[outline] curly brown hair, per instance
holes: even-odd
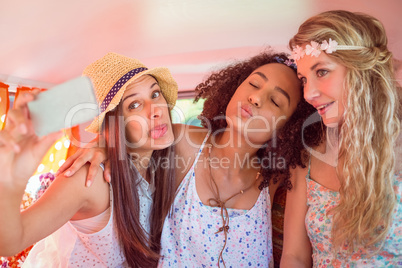
[[[287,189],[291,189],[290,174],[289,167],[294,168],[298,165],[306,168],[307,157],[304,152],[305,146],[314,147],[318,145],[322,140],[323,127],[320,121],[306,126],[305,122],[317,110],[301,98],[294,113],[280,130],[277,131],[276,138],[270,140],[258,150],[257,154],[261,162],[263,180],[259,187],[261,189],[267,187],[272,179],[274,184],[282,179]],[[197,102],[201,98],[205,99],[203,110],[200,116],[201,123],[204,127],[208,127],[213,135],[221,132],[227,125],[225,114],[226,109],[233,95],[242,82],[256,69],[261,66],[271,63],[283,63],[289,60],[287,54],[283,53],[278,53],[268,50],[246,60],[234,63],[221,70],[214,72],[200,84],[195,88],[196,96],[194,102]],[[272,164],[272,157],[285,160],[285,166]],[[301,95],[303,95],[303,90],[300,84]],[[292,65],[291,69],[296,73],[295,69]]]

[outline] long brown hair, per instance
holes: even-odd
[[[114,218],[118,232],[118,236],[126,258],[127,262],[130,267],[156,267],[159,258],[160,244],[160,239],[164,220],[169,210],[174,198],[174,192],[175,178],[173,162],[174,152],[174,147],[172,146],[162,150],[157,150],[153,152],[150,163],[153,167],[155,174],[155,190],[153,198],[153,204],[150,219],[150,234],[148,235],[141,225],[140,220],[140,215],[139,198],[137,190],[137,173],[133,171],[133,166],[127,152],[126,145],[125,126],[120,104],[116,109],[107,113],[104,123],[104,133],[106,141],[107,155],[110,162],[112,179]],[[151,169],[148,167],[148,176]]]

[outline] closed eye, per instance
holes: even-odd
[[[276,106],[279,107],[279,105],[275,102],[273,98],[271,98],[272,103]]]
[[[258,86],[250,82],[249,83],[250,85],[255,88],[258,88]]]

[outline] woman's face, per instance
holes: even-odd
[[[127,147],[128,152],[135,153],[140,153],[143,151],[150,151],[163,149],[171,145],[174,139],[167,103],[163,96],[160,88],[156,80],[151,75],[145,75],[136,80],[128,86],[122,98],[121,105],[126,127]]]
[[[229,128],[234,128],[234,130],[241,131],[246,139],[253,145],[261,146],[271,139],[274,132],[283,126],[295,110],[301,98],[301,87],[300,82],[293,70],[289,67],[280,63],[270,63],[257,68],[252,74],[248,76],[238,88],[228,104],[226,111],[226,118]]]
[[[347,68],[343,65],[330,58],[326,53],[322,52],[318,57],[305,55],[304,57],[297,61],[298,72],[298,76],[301,80],[304,86],[304,97],[306,101],[316,108],[326,126],[331,127],[335,127],[341,124],[343,119],[343,115],[345,110],[346,94],[344,83],[347,72]]]

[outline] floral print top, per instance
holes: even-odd
[[[307,185],[307,201],[308,209],[305,220],[306,229],[312,246],[313,267],[402,267],[402,204],[401,200],[402,188],[402,172],[395,173],[395,181],[394,188],[397,195],[397,203],[392,224],[384,244],[379,253],[372,255],[367,254],[367,252],[363,247],[356,251],[350,256],[346,257],[339,254],[336,256],[332,253],[331,242],[331,237],[332,215],[327,216],[327,212],[338,204],[339,200],[339,192],[333,191],[326,188],[310,178],[310,167],[306,177]]]
[[[194,168],[205,144],[206,138],[198,153],[193,165],[179,187],[174,201],[172,214],[165,219],[161,241],[162,251],[158,267],[218,267],[218,261],[220,267],[224,267],[223,262],[218,258],[225,242],[224,232],[217,232],[222,225],[220,208],[215,208],[204,205],[199,198],[196,187]],[[269,188],[263,188],[254,206],[249,210],[228,209],[230,220],[226,246],[223,252],[223,257],[226,267],[273,267],[272,234]]]

